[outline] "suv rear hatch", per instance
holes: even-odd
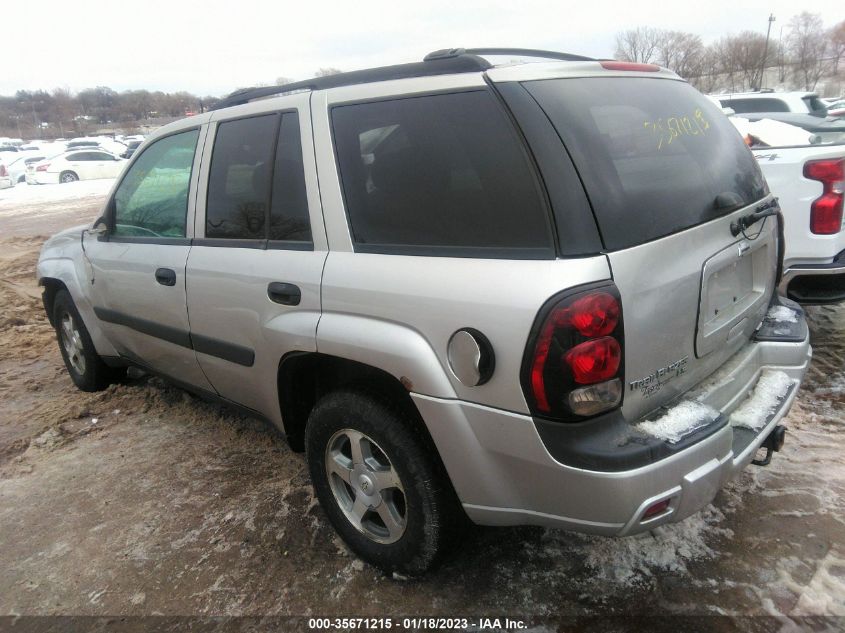
[[[522,86],[547,114],[577,169],[590,202],[623,304],[625,337],[623,414],[632,421],[675,399],[718,368],[749,339],[765,315],[775,283],[777,263],[777,220],[770,216],[734,237],[730,224],[768,201],[768,188],[753,157],[731,122],[709,101],[685,82],[661,75],[614,73],[605,76],[567,77],[521,82]]]

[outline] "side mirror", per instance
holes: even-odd
[[[90,233],[95,234],[99,236],[105,236],[108,232],[108,224],[107,217],[104,215],[98,218],[94,223]]]

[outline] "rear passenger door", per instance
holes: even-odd
[[[280,414],[276,378],[281,357],[296,351],[316,351],[316,328],[320,313],[320,282],[327,249],[318,192],[307,93],[279,100],[275,100],[273,111],[263,101],[216,113],[201,170],[194,243],[187,265],[187,296],[193,346],[203,371],[220,395],[275,419]]]

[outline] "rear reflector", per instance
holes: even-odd
[[[823,186],[823,194],[811,203],[810,223],[811,233],[823,235],[837,234],[842,228],[843,206],[843,197],[845,193],[845,160],[836,159],[834,160],[826,160],[808,161],[804,166],[803,172],[805,177],[812,180],[820,181]]]
[[[654,504],[647,509],[643,515],[641,520],[644,521],[655,517],[663,513],[669,509],[670,503],[670,499],[665,499]]]
[[[654,64],[630,62],[612,60],[614,61],[602,61],[600,63],[603,68],[608,70],[627,71],[652,72],[656,72],[660,70],[660,66]]]

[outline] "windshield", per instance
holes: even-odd
[[[622,249],[683,230],[759,200],[768,193],[759,167],[735,128],[715,105],[685,82],[662,79],[599,77],[555,79],[526,82],[524,86],[546,112],[571,155],[586,188],[606,247],[610,250]]]

